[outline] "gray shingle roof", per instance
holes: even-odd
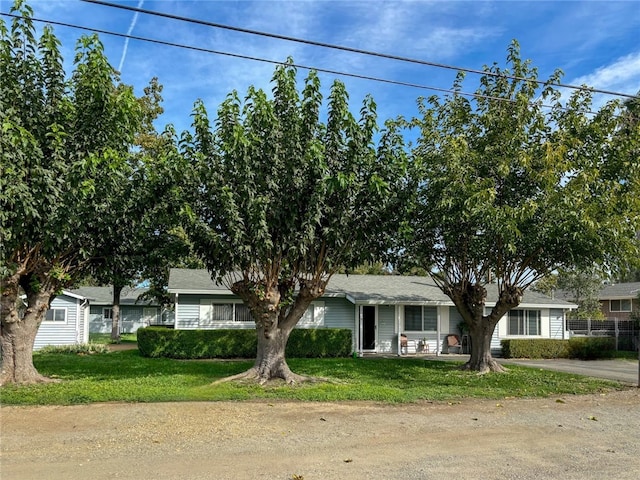
[[[326,289],[325,296],[330,297],[345,297],[354,302],[363,303],[381,303],[390,304],[415,303],[453,305],[451,301],[434,283],[429,277],[385,275],[351,275],[337,274],[332,277]],[[228,294],[230,293],[224,286],[215,284],[206,270],[180,269],[171,269],[168,288],[170,293]],[[531,291],[526,291],[521,306],[531,306],[565,308],[575,308],[575,305]],[[493,285],[488,285],[488,303],[494,303],[497,299],[497,287]]]
[[[640,282],[633,282],[629,283],[622,283],[605,285],[601,290],[599,294],[599,299],[603,300],[612,299],[619,299],[636,298],[640,292]]]
[[[79,295],[88,299],[92,305],[111,305],[113,302],[113,286],[103,286],[101,287],[81,287],[76,289],[70,290],[73,294]],[[145,305],[157,305],[157,302],[136,302],[137,298],[148,290],[148,288],[138,288],[124,287],[121,293],[120,305],[132,305],[136,304]]]

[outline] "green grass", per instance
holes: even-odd
[[[185,361],[141,358],[136,350],[104,354],[82,355],[34,353],[34,364],[41,374],[62,380],[58,383],[23,386],[5,386],[0,390],[2,404],[7,405],[58,405],[115,401],[134,402],[244,400],[271,399],[310,401],[372,401],[390,403],[429,401],[455,401],[467,398],[543,397],[547,396],[601,392],[623,388],[619,383],[563,373],[510,365],[508,373],[483,375],[458,370],[459,363],[413,359],[380,358],[336,359],[289,359],[290,367],[297,373],[326,378],[327,382],[309,383],[295,386],[277,385],[264,387],[227,382],[211,385],[215,380],[244,371],[251,366],[252,361]]]
[[[89,333],[89,343],[106,344],[110,344],[114,343],[111,338],[111,333]],[[122,333],[120,343],[137,343],[137,338],[136,333]]]

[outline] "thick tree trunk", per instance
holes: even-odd
[[[111,340],[116,342],[120,342],[121,338],[120,333],[120,302],[121,292],[124,286],[114,285],[113,288],[112,320]]]
[[[51,298],[51,291],[27,291],[27,306],[23,316],[18,310],[19,290],[18,277],[7,281],[2,281],[1,320],[1,330],[0,339],[2,351],[2,370],[0,376],[0,385],[11,383],[27,384],[52,381],[38,372],[34,366],[32,354],[36,335],[41,322],[49,306]]]
[[[478,321],[469,327],[469,331],[471,340],[471,353],[469,361],[461,368],[468,370],[476,371],[480,373],[497,372],[503,372],[506,370],[492,357],[491,350],[491,339],[497,323],[490,321],[485,317]]]
[[[285,356],[285,351],[291,329],[283,329],[276,327],[270,332],[265,332],[264,329],[257,328],[257,334],[258,342],[256,358],[254,365],[252,369],[255,373],[255,376],[261,384],[273,379],[283,379],[287,384],[300,383],[307,378],[296,374],[291,371],[287,363]]]
[[[293,373],[286,362],[285,353],[286,346],[291,332],[313,300],[323,294],[327,281],[319,281],[314,283],[302,284],[291,306],[285,309],[281,304],[281,298],[292,295],[294,283],[290,281],[280,284],[275,281],[270,283],[271,287],[255,288],[255,285],[247,281],[238,281],[232,287],[232,291],[241,297],[251,312],[256,323],[257,343],[256,361],[251,369],[244,373],[230,378],[235,379],[247,378],[256,380],[262,384],[275,379],[281,379],[290,384],[303,382],[310,378]]]

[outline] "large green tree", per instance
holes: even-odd
[[[109,216],[113,191],[126,179],[126,164],[129,150],[142,119],[140,105],[131,88],[118,84],[116,73],[108,63],[97,36],[82,37],[77,44],[74,73],[67,79],[59,49],[59,41],[48,26],[36,40],[31,9],[18,0],[12,11],[20,15],[13,20],[10,29],[0,21],[0,144],[1,148],[0,221],[0,260],[2,372],[0,382],[28,383],[47,380],[33,367],[32,350],[37,330],[51,301],[59,291],[87,273],[92,260],[98,256],[109,227],[105,221]],[[17,309],[22,291],[26,296],[26,310]]]
[[[289,335],[312,301],[322,295],[332,275],[339,269],[376,261],[386,253],[400,222],[407,182],[407,165],[399,134],[392,128],[382,132],[377,150],[374,143],[377,127],[374,101],[368,97],[363,101],[358,121],[349,111],[347,91],[341,82],[334,82],[328,98],[326,124],[321,121],[322,98],[319,79],[313,71],[307,76],[301,93],[297,91],[295,67],[288,64],[276,69],[273,79],[273,99],[263,91],[250,88],[243,102],[234,91],[220,106],[213,130],[203,105],[198,102],[194,114],[195,136],[183,139],[183,153],[191,165],[194,182],[185,189],[191,193],[186,228],[196,250],[201,256],[214,280],[224,282],[248,307],[255,321],[258,340],[257,356],[254,365],[245,375],[261,382],[276,378],[295,383],[304,379],[290,371],[285,358],[285,348]]]
[[[503,70],[496,65],[487,67],[474,98],[469,99],[458,93],[464,83],[460,75],[454,86],[455,92],[443,99],[435,97],[419,103],[421,116],[414,123],[421,133],[413,154],[422,170],[417,208],[413,218],[413,235],[407,247],[408,257],[427,268],[435,282],[453,301],[468,327],[472,342],[471,356],[464,368],[485,372],[503,370],[491,356],[490,343],[497,322],[511,309],[518,306],[526,289],[539,279],[557,269],[607,264],[639,253],[635,235],[639,221],[639,159],[630,154],[638,141],[637,134],[619,136],[623,124],[618,103],[611,102],[592,115],[591,93],[586,89],[577,91],[565,101],[552,85],[561,78],[558,71],[544,84],[539,84],[537,70],[520,57],[518,45],[514,41],[508,52],[508,68]],[[496,304],[487,304],[487,289],[495,289]]]

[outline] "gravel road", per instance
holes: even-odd
[[[1,480],[45,479],[54,480],[105,479],[194,480],[203,479],[348,480],[369,479],[549,479],[578,480],[612,478],[636,480],[640,475],[640,388],[602,395],[567,396],[544,399],[466,400],[459,403],[424,403],[392,406],[369,403],[222,402],[139,404],[107,404],[43,407],[1,407]]]

